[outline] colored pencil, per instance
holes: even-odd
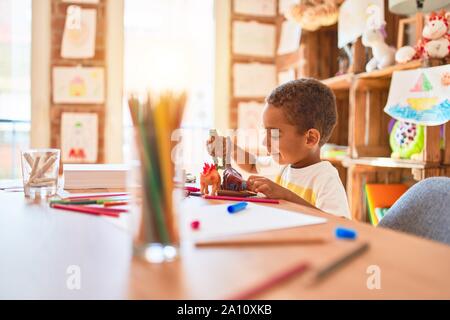
[[[119,217],[120,212],[116,211],[108,211],[110,210],[109,208],[107,212],[104,208],[99,208],[80,206],[74,206],[59,204],[55,204],[51,206],[51,207],[55,209],[59,209],[83,213],[97,215],[103,215],[113,217]]]
[[[339,258],[322,268],[315,272],[312,278],[313,282],[317,282],[321,280],[353,259],[357,257],[363,253],[369,248],[369,242],[364,242],[346,254]]]
[[[200,189],[195,187],[185,186],[184,189],[191,192],[199,192],[200,190]]]
[[[110,212],[120,213],[124,213],[129,211],[128,209],[120,208],[111,208],[97,207],[93,207],[82,205],[75,205],[57,204],[50,204],[50,207],[53,207],[57,205],[60,206],[65,206],[78,207],[95,209],[99,211]]]
[[[127,205],[130,203],[127,201],[119,201],[115,202],[104,202],[103,205],[105,207],[118,206]]]
[[[263,239],[235,239],[211,240],[199,241],[195,243],[195,247],[222,247],[245,246],[255,246],[278,245],[301,245],[318,244],[322,244],[328,242],[328,239],[318,237],[314,238],[287,238],[269,239],[271,238]]]
[[[289,268],[271,277],[256,285],[233,296],[227,299],[232,300],[244,300],[249,299],[270,289],[275,286],[284,282],[297,275],[305,273],[309,268],[309,264],[305,262],[302,262]]]
[[[243,201],[242,197],[222,196],[218,196],[204,195],[204,199],[219,200],[239,201]],[[260,198],[254,198],[249,197],[245,198],[246,203],[247,202],[264,203],[279,204],[279,200],[274,199]]]
[[[100,204],[109,203],[122,202],[128,199],[96,199],[98,200],[92,199],[87,199],[85,200],[52,200],[51,199],[50,204],[57,204],[76,205],[81,205]]]

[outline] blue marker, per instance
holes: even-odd
[[[247,207],[248,203],[246,202],[240,202],[233,205],[231,205],[227,207],[227,211],[231,214],[238,212],[245,209]]]
[[[357,233],[355,230],[341,227],[337,227],[339,228],[336,228],[335,233],[336,237],[340,239],[348,239],[352,240],[356,239],[357,235]]]

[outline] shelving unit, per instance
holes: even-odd
[[[270,25],[277,29],[279,24],[277,12],[278,12],[278,0],[273,0],[275,5],[273,16],[267,16],[244,14],[236,12],[235,7],[235,0],[231,0],[230,13],[230,63],[229,67],[230,71],[230,77],[229,81],[230,85],[230,106],[229,110],[230,123],[230,127],[234,129],[238,129],[238,107],[240,102],[251,102],[264,103],[265,96],[258,96],[238,97],[234,91],[234,83],[235,79],[234,70],[234,65],[240,63],[247,64],[254,63],[258,63],[270,65],[275,65],[276,45],[272,57],[267,57],[252,55],[245,55],[236,53],[233,43],[236,36],[234,33],[234,24],[237,22],[254,22],[266,25]],[[277,42],[279,35],[279,31],[276,29],[275,38],[273,41]]]
[[[332,163],[337,169],[346,188],[353,220],[368,221],[368,214],[363,186],[367,183],[404,183],[410,186],[422,179],[433,176],[450,176],[450,123],[445,124],[444,135],[444,147],[441,151],[440,127],[426,127],[424,150],[417,160],[392,159],[389,143],[388,125],[391,119],[383,110],[387,100],[392,75],[395,71],[415,69],[425,66],[425,62],[417,60],[369,72],[363,71],[370,56],[370,50],[363,47],[360,38],[353,46],[353,63],[347,74],[335,76],[337,71],[339,51],[337,47],[337,24],[313,32],[303,31],[299,48],[296,52],[275,57],[274,62],[278,72],[294,69],[296,78],[305,77],[313,77],[319,79],[333,90],[336,97],[338,117],[338,121],[329,143],[348,147],[348,155],[344,157],[324,158]],[[399,20],[405,17],[390,14],[385,0],[385,14],[387,37],[386,42],[391,45],[397,44],[397,28]],[[259,20],[277,25],[277,43],[280,36],[280,27],[285,18],[278,13],[277,17]],[[246,99],[231,99],[231,123],[236,125],[237,103]],[[251,62],[248,57],[232,57],[232,62],[244,58]],[[232,14],[232,18],[244,19]],[[261,102],[265,98],[259,97]]]

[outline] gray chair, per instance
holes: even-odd
[[[388,211],[378,225],[379,227],[392,229],[448,244],[450,244],[450,178],[444,177],[436,177],[423,180],[414,185],[401,197],[397,201]]]

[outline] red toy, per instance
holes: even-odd
[[[205,163],[203,169],[203,171],[200,175],[200,179],[201,191],[199,191],[203,194],[209,194],[209,185],[212,185],[211,195],[217,195],[217,191],[220,190],[221,180],[221,178],[219,174],[215,165],[213,163],[212,165]]]

